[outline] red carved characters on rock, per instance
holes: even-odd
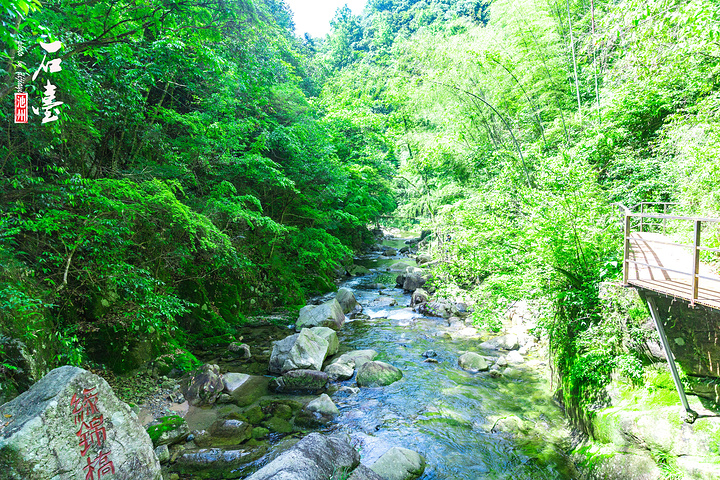
[[[83,389],[81,393],[74,394],[70,403],[74,425],[80,427],[76,433],[81,451],[81,456],[86,458],[86,464],[83,468],[86,475],[86,480],[100,480],[103,476],[113,474],[115,470],[113,463],[110,459],[111,449],[104,449],[107,438],[103,415],[98,408],[98,394],[93,387]]]

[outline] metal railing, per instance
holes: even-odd
[[[640,207],[640,212],[633,212],[622,204],[616,204],[624,213],[624,247],[623,270],[623,284],[628,286],[629,276],[629,269],[631,264],[689,276],[691,277],[691,297],[690,305],[694,306],[698,299],[699,283],[700,279],[720,282],[720,278],[704,276],[700,274],[700,251],[706,251],[720,253],[720,249],[701,246],[701,234],[704,223],[720,223],[720,218],[702,217],[692,217],[667,214],[668,206],[675,204],[671,202],[643,202],[632,208]],[[631,241],[667,245],[691,249],[692,255],[692,262],[689,271],[684,271],[637,261],[630,258],[631,248]],[[666,231],[667,220],[675,220],[693,222],[693,244],[686,244],[656,239],[642,238],[638,236],[633,237],[633,222],[641,234],[645,231],[645,227],[651,225],[655,227],[662,225],[663,235]],[[652,205],[661,205],[664,213],[646,212],[646,208]],[[658,221],[646,222],[646,219],[653,219]]]

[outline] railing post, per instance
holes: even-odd
[[[624,236],[624,247],[623,270],[623,285],[628,285],[629,269],[630,242],[631,223],[631,219],[630,215],[626,211],[625,215]]]
[[[644,230],[644,210],[645,204],[643,203],[641,203],[640,208],[641,206],[640,229],[641,234]]]
[[[690,306],[694,306],[695,302],[698,298],[699,282],[700,252],[699,249],[701,238],[701,220],[694,220],[694,235],[693,258],[693,262],[692,295]]]

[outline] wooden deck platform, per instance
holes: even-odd
[[[669,245],[674,242],[668,237],[658,233],[634,232],[630,236],[630,240],[628,284],[685,300],[692,303],[692,279],[694,268],[694,260],[691,246]],[[698,282],[698,296],[693,303],[720,310],[720,276],[715,268],[701,263],[699,270],[700,276]],[[646,265],[665,268],[654,268]]]

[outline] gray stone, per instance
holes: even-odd
[[[397,250],[393,248],[387,248],[382,252],[384,256],[386,256],[391,257],[397,255]]]
[[[341,413],[337,407],[327,394],[322,394],[317,398],[308,403],[308,405],[304,408],[308,411],[318,413],[325,417],[333,417]]]
[[[252,437],[252,425],[243,421],[235,419],[218,419],[210,428],[211,442],[213,446],[228,446],[237,445]]]
[[[343,312],[343,313],[347,314],[354,310],[358,303],[356,298],[353,292],[346,288],[340,288],[337,293],[335,298],[341,307]]]
[[[180,442],[186,437],[189,432],[189,428],[185,419],[177,415],[169,415],[156,419],[147,426],[146,429],[152,441],[154,446],[167,445],[171,445]]]
[[[514,334],[507,334],[500,336],[496,337],[480,344],[480,348],[491,349],[517,350],[519,347],[518,336]]]
[[[169,449],[167,445],[161,445],[157,447],[154,450],[159,462],[163,464],[168,462],[170,458],[170,454]]]
[[[386,480],[369,468],[361,464],[356,469],[352,471],[351,475],[346,480]]]
[[[332,360],[331,364],[345,364],[355,369],[361,367],[365,363],[372,360],[377,356],[377,351],[370,349],[365,350],[355,350],[347,352]]]
[[[284,373],[292,370],[301,369],[308,369],[319,370],[322,366],[324,360],[327,354],[329,344],[324,338],[318,335],[308,328],[304,328],[297,334],[292,335],[275,343],[272,351],[268,369],[272,373]]]
[[[360,387],[370,387],[387,386],[401,379],[403,375],[399,369],[387,363],[376,361],[370,361],[365,363],[358,369],[357,382]]]
[[[408,292],[413,292],[424,285],[428,281],[429,277],[424,270],[414,267],[408,267],[406,270],[403,281],[402,286],[403,289]]]
[[[211,448],[183,452],[172,466],[173,470],[186,474],[212,472],[212,478],[216,479],[223,478],[237,478],[237,473],[243,466],[259,459],[267,450],[267,446],[260,446],[255,448],[233,449]]]
[[[309,327],[323,326],[337,330],[341,329],[345,321],[345,314],[342,307],[335,298],[320,305],[307,305],[300,310],[298,321],[296,323],[296,331],[300,331],[304,327]]]
[[[309,329],[311,332],[324,339],[328,342],[327,356],[332,355],[338,352],[339,346],[339,342],[336,331],[327,327],[314,327]]]
[[[206,365],[202,366],[191,375],[187,386],[182,392],[190,405],[197,406],[213,404],[223,391],[224,385],[217,365]]]
[[[508,364],[512,365],[514,364],[516,365],[524,362],[524,359],[522,355],[517,351],[511,351],[505,356],[508,363]]]
[[[427,350],[421,355],[426,358],[436,357],[437,355],[437,353],[433,350],[429,349],[431,350]]]
[[[243,373],[230,372],[225,374],[224,374],[222,378],[225,392],[231,395],[238,389],[244,387],[242,386],[250,380],[251,376]]]
[[[359,465],[360,455],[350,443],[348,436],[327,436],[317,433],[312,433],[301,440],[248,478],[247,480],[311,480],[326,479],[341,471],[351,471]]]
[[[482,356],[474,352],[468,352],[459,357],[458,362],[459,365],[462,369],[473,372],[483,371],[487,371],[489,368],[488,364]]]
[[[270,380],[269,378],[262,376],[248,375],[246,379],[240,383],[236,382],[232,384],[234,388],[231,392],[228,392],[232,399],[232,402],[239,406],[246,406],[251,404],[261,397],[267,394]],[[238,377],[233,377],[230,378],[240,379]],[[225,374],[226,377],[231,374]],[[236,374],[239,375],[246,375],[244,374]]]
[[[376,307],[393,306],[397,305],[397,301],[393,298],[388,296],[380,296],[376,298],[371,302],[371,306]]]
[[[432,257],[430,255],[424,254],[420,254],[415,258],[416,262],[417,265],[421,265],[429,263],[432,261]]]
[[[65,366],[52,371],[21,395],[0,407],[0,476],[6,480],[86,479],[87,458],[96,462],[98,450],[109,452],[106,458],[113,463],[115,480],[161,480],[161,471],[151,440],[130,408],[116,397],[105,380],[80,368]],[[79,429],[86,432],[97,431],[97,435],[77,436]],[[85,438],[88,442],[86,456],[82,455]]]
[[[302,369],[300,370],[293,370],[286,373],[281,377],[274,379],[274,389],[279,392],[310,391],[315,391],[324,389],[329,379],[328,373],[312,370],[308,370]]]
[[[499,367],[504,367],[508,365],[508,364],[507,360],[505,356],[501,356],[496,360],[495,365]]]
[[[331,363],[322,370],[329,375],[330,379],[337,381],[340,381],[349,379],[353,376],[354,372],[354,368],[347,363]]]
[[[413,293],[411,299],[411,306],[415,306],[429,302],[429,295],[427,291],[421,288],[417,288]]]
[[[228,350],[235,355],[242,359],[250,359],[252,356],[249,345],[242,343],[237,342],[233,342],[228,346]]]
[[[401,447],[393,447],[378,459],[370,468],[385,480],[412,480],[419,477],[424,472],[426,463],[424,457],[414,451]]]

